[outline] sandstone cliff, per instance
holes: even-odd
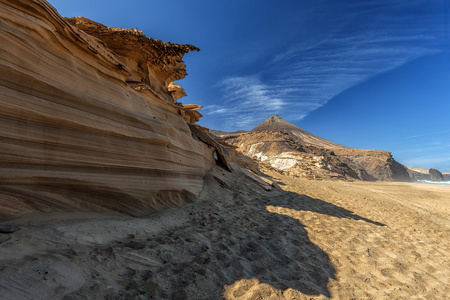
[[[352,149],[326,140],[316,136],[284,120],[275,114],[249,132],[226,134],[220,134],[224,142],[236,147],[238,151],[276,169],[298,176],[313,179],[344,179],[348,180],[359,179],[369,181],[409,181],[410,177],[405,167],[394,160],[389,152],[385,151]]]
[[[207,145],[194,136],[189,125],[201,117],[197,105],[185,106],[176,100],[185,94],[181,87],[173,82],[184,77],[186,73],[182,59],[183,55],[199,48],[189,45],[179,45],[148,38],[139,31],[110,28],[83,18],[64,19],[45,0],[0,0],[0,53],[0,207],[0,219],[11,218],[26,213],[51,210],[114,211],[140,215],[169,206],[177,205],[190,200],[202,190],[204,176],[214,163],[214,145]]]

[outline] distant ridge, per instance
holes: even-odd
[[[238,134],[247,132],[248,131],[241,130],[232,132],[228,132],[216,130],[211,130],[210,128],[210,133],[212,133],[212,134],[217,136],[226,135]]]
[[[250,131],[252,132],[271,131],[285,132],[292,135],[302,143],[320,147],[329,148],[348,148],[319,137],[312,134],[289,122],[274,114],[263,122]]]

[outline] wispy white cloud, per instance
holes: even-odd
[[[405,137],[407,139],[417,138],[430,136],[443,134],[446,133],[450,133],[450,130],[446,130],[442,131],[434,132],[422,134],[409,136]]]
[[[250,129],[258,124],[258,116],[264,115],[270,112],[276,113],[284,110],[290,104],[284,99],[283,94],[278,91],[272,86],[263,83],[258,76],[238,76],[234,77],[229,77],[224,79],[215,86],[222,91],[223,97],[223,103],[220,105],[213,105],[205,108],[201,111],[206,115],[220,115],[220,118],[225,121],[224,130]]]
[[[250,128],[239,128],[238,125],[254,126],[275,112],[290,121],[299,120],[344,91],[377,75],[394,69],[422,56],[439,53],[448,46],[448,25],[446,11],[440,11],[438,4],[433,11],[424,10],[423,1],[385,1],[381,0],[367,1],[335,1],[321,0],[316,8],[315,14],[334,17],[328,24],[337,28],[317,38],[307,35],[301,35],[296,39],[287,42],[285,47],[279,48],[262,68],[253,70],[256,75],[227,77],[216,86],[221,90],[223,96],[221,105],[210,108],[210,112],[222,113],[227,115],[222,126],[234,130]],[[254,121],[248,120],[244,123],[235,121],[243,118],[254,118]]]

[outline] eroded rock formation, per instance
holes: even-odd
[[[74,17],[65,20],[90,35],[99,39],[118,56],[121,62],[120,67],[129,72],[125,82],[137,88],[149,89],[157,95],[169,101],[176,102],[177,99],[185,95],[184,90],[178,85],[172,82],[184,78],[187,74],[182,59],[185,54],[191,51],[200,51],[197,47],[190,45],[182,45],[171,43],[165,43],[160,40],[146,37],[143,32],[136,29],[127,29],[108,27],[83,17]]]
[[[442,173],[440,171],[433,168],[432,167],[429,171],[431,181],[444,181],[444,177]]]
[[[0,219],[15,217],[28,212],[57,210],[116,211],[139,215],[188,201],[201,191],[205,174],[215,162],[214,148],[195,137],[188,126],[202,116],[196,108],[192,109],[176,102],[185,92],[174,81],[186,76],[182,55],[199,48],[189,45],[179,45],[148,38],[139,31],[109,28],[84,18],[64,19],[45,0],[0,0],[0,52],[0,204],[2,208]]]

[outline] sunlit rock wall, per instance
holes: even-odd
[[[201,115],[196,111],[187,109],[176,101],[180,93],[173,97],[174,87],[171,81],[183,78],[186,74],[181,58],[187,52],[198,49],[189,45],[179,45],[148,39],[154,47],[143,44],[138,45],[147,51],[143,56],[133,52],[127,60],[127,48],[134,49],[126,38],[132,30],[123,30],[125,49],[119,50],[120,34],[114,37],[117,43],[114,50],[108,47],[108,43],[78,29],[63,18],[45,0],[0,0],[0,219],[10,218],[35,211],[115,211],[138,215],[187,202],[202,190],[204,176],[214,163],[213,149],[192,136],[188,123],[196,121]],[[145,41],[145,37],[139,32],[139,41]]]

